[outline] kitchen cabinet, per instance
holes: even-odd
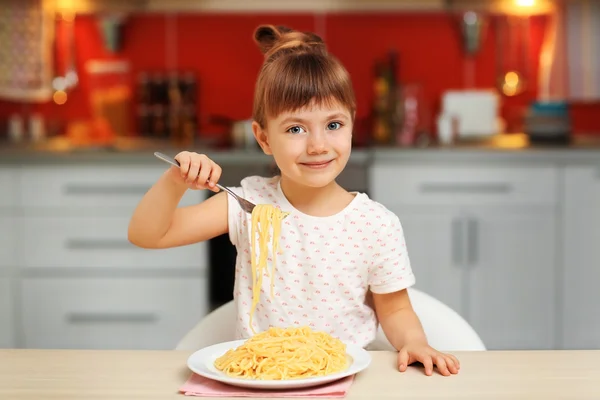
[[[486,209],[481,207],[468,210],[462,222],[466,226],[462,231],[466,244],[464,257],[467,274],[465,295],[467,299],[464,311],[472,325],[490,349],[551,349],[557,347],[556,326],[555,284],[557,267],[557,219],[553,208],[541,207],[533,209],[514,207],[496,207]]]
[[[15,327],[13,319],[14,318],[13,309],[13,298],[12,281],[8,278],[2,278],[0,274],[0,348],[10,348],[15,347]]]
[[[199,270],[207,268],[207,244],[201,243],[168,249],[142,249],[130,243],[127,236],[129,215],[110,215],[105,217],[68,215],[60,217],[35,215],[21,218],[21,229],[28,242],[19,246],[19,259],[23,268],[106,268],[113,269],[130,268],[138,270],[164,268]],[[35,252],[30,251],[31,247],[37,248]]]
[[[0,196],[0,346],[15,347],[119,349],[171,349],[208,311],[208,290],[207,286],[208,246],[204,243],[170,249],[141,249],[128,242],[127,231],[130,217],[139,200],[169,166],[154,162],[151,166],[84,163],[80,165],[59,164],[53,165],[36,164],[19,167],[0,167],[0,182],[10,188],[10,197],[3,189]],[[197,204],[205,198],[206,191],[188,191],[179,204],[183,206]]]
[[[600,303],[600,291],[598,287],[600,280],[600,165],[598,166],[569,166],[565,168],[563,199],[564,248],[562,270],[560,277],[563,301],[563,328],[562,333],[565,349],[600,349],[600,313],[597,308]]]
[[[443,205],[468,207],[473,206],[502,206],[515,205],[524,206],[551,205],[556,203],[557,177],[557,168],[529,166],[525,167],[497,166],[455,166],[451,164],[439,166],[431,166],[412,163],[407,164],[388,162],[375,163],[370,172],[370,180],[373,190],[379,201],[384,201],[391,204],[429,206],[436,208]]]
[[[114,166],[92,165],[65,166],[61,165],[51,166],[33,166],[23,167],[19,172],[19,178],[21,197],[21,206],[27,208],[46,209],[68,209],[71,213],[80,212],[85,213],[91,209],[98,211],[107,210],[120,211],[129,217],[143,196],[168,168],[159,163],[158,166],[142,166],[118,165]],[[186,192],[179,205],[185,206],[195,204],[202,200],[202,192],[190,190]]]
[[[135,278],[113,278],[78,279],[60,278],[53,279],[39,278],[24,279],[22,287],[22,312],[25,348],[78,348],[101,349],[173,349],[181,338],[204,316],[208,309],[206,278]]]
[[[11,348],[16,346],[16,330],[14,318],[14,294],[15,282],[13,279],[14,268],[17,264],[16,248],[16,244],[19,240],[17,236],[19,232],[17,220],[14,216],[14,208],[17,203],[18,193],[17,193],[15,168],[0,168],[0,348]]]
[[[462,250],[457,236],[453,236],[453,232],[459,227],[460,217],[452,207],[440,207],[434,210],[427,207],[411,206],[395,206],[391,204],[391,210],[397,214],[401,222],[405,237],[407,248],[413,271],[416,277],[416,287],[429,294],[435,294],[436,298],[460,313],[466,307],[463,303],[462,294],[466,288],[466,269],[461,268],[461,263],[458,258]]]
[[[11,216],[2,216],[0,213],[0,276],[2,276],[5,269],[16,265],[16,246],[18,242],[18,237],[19,229],[16,218]]]
[[[0,191],[0,213],[4,212],[3,208],[10,208],[16,206],[18,203],[17,178],[17,168],[11,167],[2,167],[0,170],[0,188],[3,188]]]
[[[204,269],[208,258],[206,243],[197,244],[169,249],[141,249],[131,244],[127,237],[128,224],[133,211],[143,196],[168,167],[160,164],[156,167],[132,166],[109,166],[85,165],[75,168],[68,166],[41,167],[37,166],[25,167],[19,172],[23,214],[19,221],[22,237],[27,238],[17,249],[22,268],[79,268],[144,269]],[[181,201],[180,206],[189,206],[203,201],[204,191],[186,191]],[[40,185],[28,185],[27,182],[40,181]],[[37,251],[30,251],[30,246],[36,247]]]
[[[382,163],[374,165],[371,172],[372,196],[398,215],[403,227],[410,259],[416,276],[416,286],[447,304],[469,321],[489,349],[544,349],[557,347],[555,332],[557,327],[554,291],[557,265],[557,216],[556,211],[558,175],[554,167],[488,167],[484,168],[419,166],[413,164],[406,166]]]

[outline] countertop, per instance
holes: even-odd
[[[590,137],[582,136],[574,137],[569,145],[542,145],[530,143],[526,136],[521,134],[499,135],[486,140],[460,142],[450,146],[432,145],[425,147],[406,148],[398,147],[368,147],[354,148],[349,163],[355,165],[368,165],[375,162],[444,163],[496,163],[518,162],[529,163],[600,163],[600,135]],[[58,164],[73,163],[108,164],[156,164],[153,152],[159,151],[173,156],[184,149],[162,141],[153,141],[134,139],[121,139],[114,145],[108,148],[75,149],[62,139],[56,139],[45,143],[14,145],[0,144],[0,164],[11,165]],[[264,154],[258,149],[221,149],[195,145],[185,149],[208,154],[215,162],[226,165],[268,165],[273,162],[271,157]]]
[[[371,352],[373,360],[369,368],[358,375],[347,396],[347,400],[398,399],[496,399],[500,400],[537,399],[600,399],[600,350],[590,351],[512,351],[455,352],[462,365],[458,375],[447,377],[436,374],[426,377],[420,367],[411,366],[407,372],[401,374],[396,368],[396,352]],[[18,349],[14,350],[0,350],[0,399],[21,400],[56,399],[64,400],[85,399],[120,400],[185,399],[177,390],[191,375],[185,364],[190,352],[173,351],[41,350]]]

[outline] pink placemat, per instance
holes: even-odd
[[[243,388],[229,385],[200,376],[196,374],[192,374],[186,383],[180,387],[179,391],[187,396],[208,397],[250,397],[309,398],[317,397],[338,398],[344,398],[348,391],[354,380],[354,375],[328,384],[319,386],[300,389],[274,390],[254,389]]]

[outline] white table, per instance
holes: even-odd
[[[552,399],[600,399],[600,351],[531,351],[497,352],[455,352],[461,363],[461,370],[458,375],[447,377],[436,374],[430,377],[424,375],[421,367],[411,367],[405,374],[396,370],[396,354],[391,352],[372,352],[373,361],[369,369],[358,375],[347,396],[347,400],[416,399],[495,399],[508,400],[525,399],[529,400]],[[66,400],[79,399],[127,400],[142,399],[147,400],[190,399],[177,391],[191,374],[185,364],[190,352],[176,351],[120,351],[0,349],[0,400]]]

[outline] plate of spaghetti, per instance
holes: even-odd
[[[362,347],[344,342],[324,332],[315,331],[308,327],[300,327],[282,328],[272,327],[265,331],[257,334],[246,340],[237,340],[209,346],[195,352],[188,359],[187,365],[194,373],[207,378],[235,386],[260,389],[292,389],[319,385],[335,381],[355,374],[365,369],[370,365],[371,357]]]

